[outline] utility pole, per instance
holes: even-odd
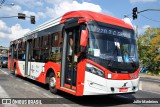
[[[138,25],[136,25],[135,34],[136,34],[136,38],[137,40],[139,36],[138,35]]]

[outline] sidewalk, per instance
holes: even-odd
[[[145,78],[158,79],[160,80],[160,76],[154,76],[146,74],[140,73],[140,77]]]

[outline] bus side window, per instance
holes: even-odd
[[[41,38],[35,38],[34,40],[33,53],[32,61],[38,62],[39,60],[39,54],[40,48],[39,47],[40,43],[39,45],[39,39]]]
[[[62,45],[61,47],[62,43],[62,38],[61,40],[62,37],[60,36],[62,36],[60,32],[56,32],[56,33],[49,35],[49,60],[48,58],[49,61],[60,62],[61,58],[61,51]]]

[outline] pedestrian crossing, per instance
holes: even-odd
[[[0,102],[3,104],[0,104],[0,107],[17,107],[19,106],[15,105],[9,103],[7,105],[5,101],[7,100],[5,99],[10,99],[10,97],[3,87],[0,85],[0,99],[1,101]],[[8,75],[10,74],[0,69],[1,74],[5,74]]]
[[[0,97],[2,104],[0,104],[0,107],[1,107],[1,105],[4,107],[18,107],[18,106],[13,104],[7,103],[6,104],[6,99],[10,99],[9,95],[7,93],[0,84]]]
[[[9,75],[9,73],[4,71],[0,69],[1,72],[7,75]]]
[[[1,85],[0,86],[0,98],[10,98],[6,91],[3,89]]]

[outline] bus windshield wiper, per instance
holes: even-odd
[[[136,67],[136,62],[131,58],[128,59],[132,62],[131,63],[132,67]]]

